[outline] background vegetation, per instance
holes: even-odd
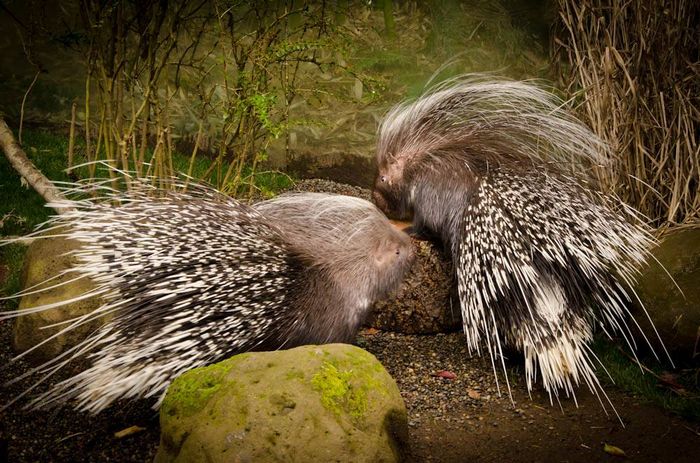
[[[20,134],[26,125],[62,127],[71,135],[65,167],[91,160],[106,159],[116,167],[134,169],[138,174],[171,175],[175,169],[194,174],[231,194],[248,195],[257,191],[254,172],[269,169],[305,170],[296,160],[305,156],[323,164],[340,164],[349,157],[357,157],[370,166],[376,126],[389,105],[422,92],[426,83],[464,72],[491,72],[518,78],[538,78],[555,83],[583,119],[615,149],[615,164],[596,172],[603,188],[642,211],[657,228],[697,223],[700,206],[698,187],[700,172],[698,135],[700,68],[700,5],[693,1],[527,0],[334,1],[172,0],[116,1],[93,0],[56,2],[10,0],[2,2],[1,26],[10,33],[0,40],[0,105]],[[173,160],[175,151],[190,159],[188,164]],[[356,181],[367,182],[370,174]]]
[[[700,116],[700,2],[679,0],[634,0],[623,2],[600,0],[559,0],[560,18],[558,35],[554,42],[554,61],[562,87],[577,103],[580,116],[614,149],[614,164],[608,168],[596,171],[603,187],[644,213],[658,228],[694,223],[700,219],[700,135],[698,131]]]
[[[69,150],[69,165],[79,160],[107,159],[120,168],[128,167],[140,174],[171,175],[173,168],[171,156],[175,150],[212,161],[203,178],[232,194],[252,193],[252,183],[244,168],[254,171],[262,164],[285,168],[295,153],[331,152],[371,156],[376,124],[388,106],[408,95],[417,95],[438,67],[453,60],[444,75],[468,71],[496,71],[516,77],[538,76],[548,68],[541,38],[512,23],[513,13],[499,2],[433,1],[371,4],[363,1],[274,1],[229,0],[109,2],[92,0],[49,5],[36,1],[7,3],[5,25],[16,34],[15,48],[8,44],[0,72],[7,85],[0,98],[21,131],[23,120],[72,126],[71,134],[85,139],[79,150]]]

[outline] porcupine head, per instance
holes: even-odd
[[[378,171],[372,194],[373,202],[390,218],[413,221],[414,231],[420,234],[437,235],[448,248],[455,246],[461,220],[463,206],[475,189],[476,181],[474,168],[485,163],[484,159],[473,158],[473,167],[465,163],[464,158],[455,156],[455,149],[462,156],[469,156],[469,145],[460,145],[460,140],[453,138],[448,145],[441,133],[425,127],[418,131],[413,131],[416,127],[412,125],[403,125],[406,121],[391,119],[400,107],[387,116],[382,126],[377,153]],[[464,167],[457,169],[453,168],[454,163]]]
[[[478,190],[480,180],[504,166],[513,171],[539,170],[543,166],[563,166],[567,171],[579,165],[607,163],[607,146],[578,121],[561,109],[560,104],[549,92],[527,83],[479,75],[459,77],[436,86],[415,101],[398,105],[385,116],[379,128],[377,151],[378,172],[374,186],[373,199],[379,208],[392,218],[412,219],[418,232],[428,230],[438,234],[445,244],[452,248],[461,234],[459,228],[464,206]]]
[[[283,195],[253,206],[280,227],[285,240],[307,263],[309,284],[305,289],[299,304],[314,310],[306,310],[302,322],[308,328],[297,332],[303,333],[304,338],[291,341],[295,343],[350,342],[375,301],[383,298],[398,287],[414,260],[412,245],[408,236],[391,225],[387,218],[371,203],[362,199],[345,196],[313,193]]]

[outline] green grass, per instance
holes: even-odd
[[[3,281],[0,281],[0,297],[7,296],[15,294],[21,290],[20,280],[27,248],[24,244],[12,244],[0,247],[0,265],[6,265],[8,272]],[[0,302],[0,306],[8,310],[12,310],[18,308],[20,300],[15,298]]]
[[[52,209],[45,207],[45,200],[29,186],[25,185],[4,156],[0,156],[0,232],[0,236],[22,235],[30,232],[39,224],[47,220],[52,213]],[[23,147],[28,156],[41,172],[52,181],[70,181],[69,177],[64,170],[67,164],[66,154],[68,147],[67,137],[41,131],[25,131],[23,137]],[[293,185],[293,180],[288,175],[277,172],[257,172],[253,175],[249,166],[242,171],[246,184],[237,190],[246,192],[251,183],[253,189],[263,196],[268,197]],[[176,171],[185,173],[189,170],[190,156],[179,153],[173,153],[173,166]],[[204,175],[212,161],[203,157],[196,157],[193,165],[192,174],[195,179]],[[84,162],[79,153],[83,152],[84,146],[81,140],[77,140],[75,165]],[[76,171],[78,178],[84,178],[89,174],[84,166]],[[207,181],[215,183],[216,170]],[[222,171],[226,171],[228,164],[222,164]],[[150,151],[145,158],[150,159]],[[107,175],[98,171],[97,175]]]
[[[43,206],[46,201],[28,185],[23,185],[20,177],[14,170],[4,155],[0,159],[0,197],[4,199],[0,203],[0,235],[19,235],[27,233],[40,223],[47,220],[52,210]],[[66,166],[66,153],[68,145],[67,138],[55,136],[47,133],[32,131],[25,131],[23,137],[23,145],[27,154],[37,167],[51,180],[68,181],[68,177],[63,170]]]
[[[700,421],[700,391],[698,384],[697,369],[682,370],[674,376],[674,381],[683,387],[683,392],[677,392],[657,378],[665,373],[664,366],[654,359],[641,358],[640,362],[655,373],[645,372],[626,355],[622,351],[619,346],[607,340],[597,340],[592,348],[610,374],[616,386],[623,390],[684,418],[695,421]],[[599,377],[604,388],[611,387],[610,379],[603,371],[599,369]]]

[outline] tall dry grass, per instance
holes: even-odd
[[[579,113],[595,132],[610,144],[615,155],[612,166],[597,171],[598,180],[604,189],[615,194],[651,219],[652,224],[660,228],[700,223],[700,135],[699,131],[700,111],[700,2],[696,0],[559,0],[560,19],[554,41],[555,61],[558,65],[558,75],[567,92],[579,105]]]

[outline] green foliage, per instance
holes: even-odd
[[[193,168],[193,175],[202,174],[217,187],[238,194],[249,191],[244,166],[266,169],[265,160],[283,165],[288,152],[371,152],[377,121],[388,105],[418,94],[440,66],[455,60],[434,78],[434,82],[466,71],[489,71],[521,77],[539,76],[543,59],[530,31],[520,26],[512,5],[527,1],[433,0],[426,2],[314,2],[309,0],[290,2],[257,2],[250,0],[218,0],[202,4],[177,0],[164,4],[156,0],[108,3],[91,0],[65,3],[66,10],[52,9],[58,21],[37,28],[62,40],[76,52],[71,60],[62,47],[60,65],[52,61],[54,53],[45,58],[52,82],[41,74],[25,108],[34,119],[38,98],[50,97],[47,101],[56,120],[69,120],[71,102],[77,101],[77,134],[84,136],[87,121],[91,137],[85,151],[92,158],[117,160],[121,169],[136,156],[156,165],[149,174],[170,176],[178,140],[200,140],[198,154],[215,159],[215,170]],[[20,100],[35,72],[19,70],[24,80],[11,87]],[[70,97],[56,90],[56,75],[70,76]],[[396,41],[387,37],[387,19],[395,25]],[[111,24],[123,24],[115,34]],[[189,165],[174,170],[189,171]],[[49,95],[61,94],[60,101]]]
[[[277,98],[274,94],[266,93],[259,93],[249,97],[246,101],[253,109],[258,121],[270,134],[274,139],[279,138],[283,131],[283,124],[273,122],[271,119],[271,114],[277,102]]]
[[[653,359],[641,358],[642,363],[654,373],[645,372],[621,351],[621,347],[611,342],[604,340],[597,340],[593,347],[594,351],[604,365],[616,386],[649,402],[690,420],[700,421],[700,389],[697,376],[698,370],[689,370],[677,376],[676,380],[683,390],[679,391],[665,385],[659,379],[665,372],[662,365]],[[601,368],[598,375],[604,387],[611,387],[611,380]]]

